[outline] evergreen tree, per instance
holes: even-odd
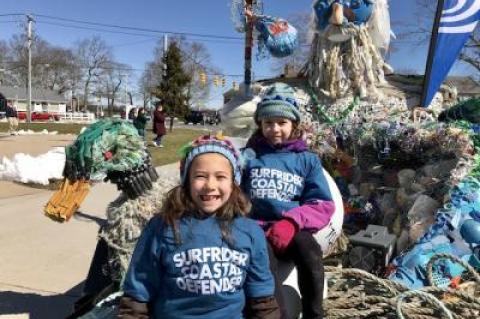
[[[174,41],[169,46],[166,54],[162,60],[166,65],[166,70],[158,87],[157,85],[154,95],[161,100],[164,108],[168,116],[172,117],[184,117],[188,111],[188,100],[189,100],[187,88],[191,80],[190,76],[184,71],[182,63],[182,53],[178,46]]]

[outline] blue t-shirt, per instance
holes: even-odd
[[[153,306],[154,318],[243,318],[242,313],[245,303],[245,298],[255,298],[273,295],[274,289],[273,277],[269,269],[268,255],[264,233],[255,221],[241,217],[234,219],[231,229],[232,247],[222,240],[219,224],[214,216],[203,219],[189,217],[181,219],[178,224],[182,244],[176,244],[172,229],[164,224],[160,217],[154,217],[144,229],[135,249],[124,283],[124,293],[142,302],[150,302]]]
[[[278,150],[266,146],[257,151],[255,158],[249,160],[245,166],[242,182],[242,189],[249,197],[252,203],[251,217],[265,221],[274,221],[282,219],[285,212],[314,200],[333,200],[319,159],[317,155],[309,151],[297,152]]]

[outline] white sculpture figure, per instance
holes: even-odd
[[[383,74],[393,72],[390,66],[386,64],[382,56],[388,49],[391,34],[387,0],[315,0],[313,9],[314,13],[312,28],[313,37],[308,67],[308,76],[310,84],[321,94],[334,100],[350,95],[358,95],[362,98],[372,97],[376,98],[379,94],[377,88],[386,84]]]

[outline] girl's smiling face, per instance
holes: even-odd
[[[261,125],[262,134],[272,145],[276,145],[281,144],[286,142],[290,139],[293,129],[293,122],[289,119],[285,118],[273,117],[275,118],[270,118],[262,120]]]
[[[197,208],[202,212],[208,214],[213,214],[228,201],[232,192],[233,178],[232,168],[228,159],[222,155],[217,153],[205,153],[195,157],[189,169],[189,175],[190,195]]]

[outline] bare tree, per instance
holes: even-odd
[[[435,15],[436,5],[432,5],[432,0],[416,0],[416,18],[414,19],[403,21],[392,21],[393,27],[397,29],[397,41],[392,45],[395,47],[407,45],[411,46],[424,45],[430,41],[433,23]],[[467,64],[474,68],[475,70],[480,71],[480,33],[478,25],[477,28],[470,34],[469,39],[462,50],[457,60]]]
[[[11,80],[10,64],[8,60],[9,50],[7,43],[4,41],[0,40],[0,85],[4,84],[9,85],[11,85],[12,79]]]
[[[104,40],[97,36],[80,41],[76,47],[76,54],[79,64],[83,72],[84,93],[83,100],[83,107],[86,108],[88,101],[89,87],[92,81],[96,81],[102,74],[111,62],[113,59],[112,49],[108,46]]]
[[[147,62],[145,65],[145,69],[142,75],[139,80],[138,86],[142,93],[144,106],[145,108],[147,105],[155,94],[156,89],[159,85],[162,80],[163,70],[163,64],[162,59],[164,54],[163,51],[163,41],[160,39],[154,49],[154,57],[153,61]]]
[[[101,78],[102,87],[99,89],[102,91],[108,102],[108,115],[112,117],[116,98],[118,93],[121,89],[124,82],[124,78],[131,75],[131,69],[128,65],[112,61],[105,67],[105,68]]]
[[[139,80],[139,84],[138,84],[143,100],[143,107],[147,107],[150,103],[152,99],[153,94],[152,94],[155,89],[155,83],[160,83],[161,79],[161,71],[157,70],[160,65],[154,62],[147,62],[145,68],[145,69]]]
[[[6,42],[2,40],[0,40],[0,63],[3,63],[7,55],[8,49]]]
[[[41,75],[43,86],[49,89],[54,90],[60,94],[62,94],[73,88],[73,84],[79,81],[80,72],[73,53],[71,50],[58,47],[49,47],[45,54],[46,64],[44,64],[44,71]]]
[[[209,74],[218,74],[222,73],[213,65],[208,49],[203,44],[193,41],[188,41],[184,38],[180,37],[174,37],[171,41],[176,43],[182,52],[182,64],[186,73],[189,74],[192,80],[186,87],[189,106],[196,108],[204,106],[208,100],[210,93],[210,85],[204,86],[200,85],[199,76],[200,72],[205,72]],[[146,64],[145,70],[139,81],[139,86],[143,94],[144,106],[150,101],[152,95],[155,95],[155,89],[162,80],[163,68],[163,42],[161,39],[157,44],[154,50],[154,60]]]
[[[32,47],[32,85],[35,87],[53,90],[60,94],[72,89],[79,80],[79,69],[72,51],[64,48],[53,46],[46,41],[37,36],[33,38]],[[28,70],[27,66],[28,60],[28,53],[26,47],[26,38],[24,34],[15,35],[10,39],[9,44],[5,51],[7,69],[10,75],[8,83],[10,85],[26,86],[28,79]]]
[[[10,85],[19,86],[26,86],[28,79],[28,53],[26,44],[27,38],[25,34],[14,34],[8,43],[8,59],[7,57],[10,72],[14,75],[11,80]],[[34,37],[33,41],[32,50],[32,66],[37,65],[36,56],[36,50],[37,46],[35,44],[42,41],[38,37]],[[32,74],[34,73],[32,69]]]
[[[188,103],[190,107],[195,108],[204,107],[208,100],[210,93],[210,85],[200,85],[199,76],[202,71],[211,74],[215,74],[220,73],[213,65],[211,61],[211,57],[207,49],[203,44],[196,42],[179,41],[180,47],[183,53],[183,65],[186,72],[191,76],[192,80],[187,87],[187,95],[189,99]]]

